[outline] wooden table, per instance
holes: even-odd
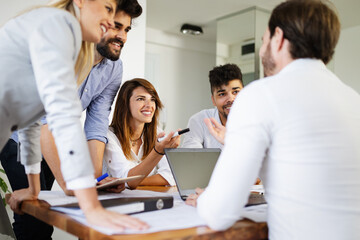
[[[33,201],[24,201],[21,207],[22,211],[35,217],[49,224],[57,227],[84,240],[116,240],[132,240],[136,239],[149,240],[163,240],[168,239],[185,240],[189,240],[226,239],[253,240],[268,238],[268,229],[266,223],[256,223],[250,220],[245,219],[237,222],[229,229],[225,231],[214,231],[207,227],[195,227],[186,229],[166,231],[146,234],[122,235],[105,235],[74,220],[65,214],[51,210],[49,204],[41,200],[37,200]],[[147,190],[172,193],[171,192],[177,191],[175,187],[139,187],[136,189]]]

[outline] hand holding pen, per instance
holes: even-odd
[[[118,178],[110,177],[109,177],[108,173],[106,173],[99,177],[100,178],[95,179],[96,184],[99,185],[106,184],[104,183],[110,182],[117,179]],[[125,183],[122,183],[116,186],[105,189],[105,191],[115,193],[119,193],[125,190]]]
[[[101,176],[95,179],[95,183],[97,183],[101,181],[109,176],[108,173],[106,173]]]
[[[177,148],[180,144],[180,136],[181,134],[189,131],[189,129],[183,129],[185,130],[178,129],[178,131],[176,132],[171,132],[166,136],[165,137],[165,133],[161,133],[158,135],[158,139],[156,143],[155,142],[154,151],[157,153],[161,155],[164,155],[164,149],[167,148]]]
[[[181,130],[180,129],[172,135],[172,138],[183,134],[188,132],[191,130],[188,128]],[[165,136],[158,138],[157,141],[160,142],[164,140],[167,136]]]

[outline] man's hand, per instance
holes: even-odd
[[[198,188],[197,187],[195,191],[197,193],[193,194],[190,194],[187,198],[185,203],[188,205],[195,207],[196,207],[197,204],[197,200],[200,195],[204,192],[204,189]]]
[[[124,189],[125,191],[125,183],[122,183],[116,186],[105,189],[103,190],[105,191],[115,193],[119,193],[123,191]],[[112,177],[108,177],[104,179],[97,183],[97,185],[101,185],[112,181],[118,179],[113,177]]]
[[[21,203],[25,200],[37,200],[37,195],[29,188],[24,188],[26,189],[22,189],[15,191],[11,194],[6,194],[6,201],[7,203],[14,212],[18,214],[24,214],[21,210]]]
[[[219,142],[224,145],[225,134],[226,132],[226,127],[222,125],[222,124],[218,122],[213,118],[205,118],[204,121],[211,135]]]

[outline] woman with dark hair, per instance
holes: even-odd
[[[152,84],[144,79],[136,78],[125,82],[121,88],[116,103],[112,122],[108,132],[108,143],[106,146],[104,157],[104,171],[107,171],[113,177],[117,177],[122,178],[137,175],[144,175],[144,179],[135,180],[128,183],[129,188],[135,188],[139,185],[174,185],[175,183],[168,164],[164,155],[164,148],[176,148],[180,142],[180,136],[172,138],[174,132],[172,132],[162,141],[158,143],[157,138],[164,136],[164,132],[158,135],[158,123],[159,111],[163,106],[156,91]]]

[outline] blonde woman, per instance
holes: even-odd
[[[135,188],[139,185],[174,185],[175,183],[170,169],[164,154],[164,148],[176,148],[180,142],[180,136],[171,138],[174,133],[172,132],[162,141],[158,143],[157,138],[165,134],[158,135],[157,127],[159,111],[163,106],[156,91],[152,84],[144,79],[137,78],[126,82],[121,87],[116,103],[112,122],[108,132],[108,143],[105,150],[104,161],[105,171],[109,172],[111,176],[123,178],[138,175],[144,175],[145,178],[128,182],[129,188]]]
[[[42,7],[36,8],[12,19],[0,29],[0,51],[2,56],[0,60],[0,68],[2,73],[0,77],[0,150],[4,146],[13,131],[19,129],[19,140],[21,144],[21,159],[28,177],[29,187],[14,192],[8,202],[15,212],[21,213],[20,204],[23,200],[32,199],[37,199],[40,189],[39,177],[41,156],[39,140],[40,134],[40,124],[36,121],[46,113],[50,129],[53,133],[61,161],[62,172],[68,188],[73,190],[89,223],[119,229],[127,227],[139,229],[146,227],[145,224],[133,218],[104,210],[97,199],[97,195],[94,185],[94,171],[87,145],[79,118],[82,110],[77,93],[76,77],[79,85],[83,78],[87,75],[92,64],[93,54],[93,46],[87,42],[98,43],[103,35],[109,28],[113,27],[113,19],[118,3],[114,0],[63,0],[55,3],[50,7]]]

